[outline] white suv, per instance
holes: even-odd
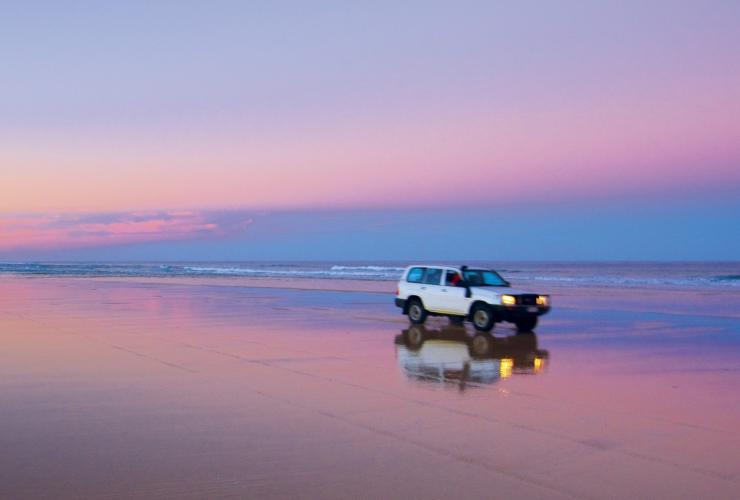
[[[506,321],[514,323],[520,332],[528,332],[535,328],[539,316],[548,312],[550,308],[550,296],[528,293],[511,289],[509,283],[493,270],[476,268],[422,265],[414,265],[406,268],[398,285],[395,302],[409,318],[412,323],[419,324],[424,323],[428,315],[439,315],[448,316],[454,322],[460,322],[466,319],[471,321],[478,331],[490,331],[497,322]]]

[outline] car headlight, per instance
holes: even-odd
[[[549,297],[546,295],[541,295],[536,297],[536,304],[539,306],[548,306],[549,304]]]
[[[516,303],[516,297],[512,295],[502,295],[501,297],[501,301],[503,305],[515,305]]]

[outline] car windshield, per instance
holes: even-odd
[[[509,286],[509,283],[505,280],[497,273],[491,270],[466,270],[464,273],[464,277],[467,283],[471,286]]]

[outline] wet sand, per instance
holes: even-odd
[[[508,326],[499,326],[485,342],[437,317],[423,329],[410,329],[383,288],[354,292],[310,289],[311,285],[212,281],[15,278],[2,277],[0,289],[0,497],[189,498],[219,497],[280,498],[492,498],[516,495],[525,498],[736,498],[740,483],[740,325],[738,319],[738,291],[718,291],[566,289],[555,294],[554,312],[543,318],[536,335],[516,336]]]

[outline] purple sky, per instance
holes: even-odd
[[[737,258],[740,221],[740,3],[727,1],[479,2],[311,2],[45,2],[5,4],[0,29],[0,113],[0,258],[256,258],[396,258],[415,258],[414,251],[437,258],[458,257],[457,238],[476,243],[463,252],[477,258],[699,259]]]

